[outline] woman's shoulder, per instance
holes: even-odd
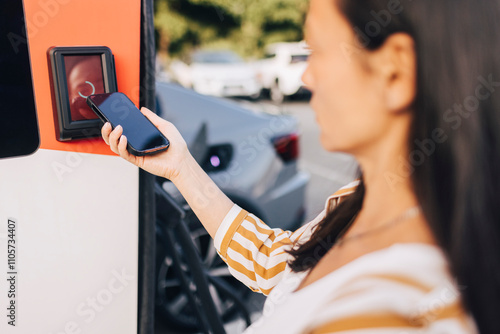
[[[321,212],[313,219],[294,232],[291,237],[292,241],[301,243],[302,242],[306,242],[311,236],[315,227],[322,221],[326,214],[335,208],[340,202],[342,200],[354,192],[359,184],[360,180],[357,179],[344,186],[339,189],[333,194],[327,198],[325,205],[325,209]]]
[[[409,277],[415,283],[415,287],[419,286],[421,288],[424,286],[431,287],[439,285],[444,281],[450,281],[451,277],[449,273],[448,262],[442,250],[438,247],[433,245],[420,243],[397,243],[388,247],[368,253],[354,260],[334,272],[337,274],[337,279],[349,282],[354,278],[378,277],[395,278]],[[394,283],[403,283],[404,280],[395,279]]]
[[[443,252],[436,245],[416,244],[396,244],[387,248],[367,254],[336,270],[325,280],[316,287],[324,294],[329,293],[328,297],[323,301],[322,310],[315,322],[324,324],[318,327],[340,329],[335,327],[340,324],[356,326],[356,324],[346,323],[342,320],[354,318],[361,319],[365,316],[367,321],[376,313],[378,318],[387,320],[387,327],[398,324],[413,328],[428,328],[430,333],[445,329],[455,328],[455,331],[445,330],[441,333],[475,333],[474,324],[462,305],[460,289],[450,274],[447,261]],[[332,283],[335,287],[325,292]]]
[[[336,192],[327,198],[325,205],[326,212],[330,212],[332,210],[345,198],[355,192],[361,180],[357,179],[353,181],[337,190]]]
[[[335,198],[345,196],[350,194],[354,192],[359,184],[360,183],[360,179],[357,179],[343,186],[328,198]]]

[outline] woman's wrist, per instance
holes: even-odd
[[[189,153],[179,164],[177,171],[170,179],[183,196],[193,211],[213,238],[220,224],[233,205],[233,203],[218,187],[197,162]]]
[[[193,176],[197,168],[201,168],[196,161],[189,151],[185,155],[183,159],[179,162],[178,166],[174,172],[169,177],[163,176],[168,179],[177,186],[179,184],[184,180]]]

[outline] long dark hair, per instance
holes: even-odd
[[[488,0],[421,0],[417,1],[367,0],[337,0],[337,5],[354,28],[361,44],[368,50],[378,49],[390,35],[399,32],[407,33],[414,39],[417,57],[417,93],[413,108],[414,118],[411,128],[409,147],[411,152],[401,170],[411,177],[413,188],[426,218],[440,246],[447,255],[452,273],[460,287],[464,303],[475,319],[481,334],[500,333],[500,242],[500,36],[500,2]],[[311,269],[331,247],[338,235],[361,208],[365,191],[362,180],[360,186],[320,223],[309,241],[289,251],[294,257],[290,264],[295,272]]]

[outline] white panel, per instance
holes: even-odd
[[[0,275],[0,333],[52,334],[101,333],[136,333],[137,327],[138,229],[138,169],[117,157],[46,150],[40,150],[32,156],[14,159],[0,160],[0,267],[2,271]],[[8,278],[7,225],[9,217],[16,221],[16,262],[15,266],[16,294],[15,298],[16,314],[15,328],[8,323],[9,289]]]

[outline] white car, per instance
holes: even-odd
[[[277,43],[269,45],[265,51],[265,58],[256,62],[255,64],[263,89],[269,90],[271,99],[275,102],[281,103],[285,97],[293,95],[302,91],[307,91],[301,78],[307,66],[307,60],[310,54],[309,50],[306,43],[302,41],[293,43]]]
[[[256,71],[253,66],[243,61],[238,55],[231,51],[198,51],[193,54],[190,65],[182,65],[177,63],[172,69],[177,80],[184,86],[193,88],[197,92],[201,94],[222,97],[232,97],[237,96],[250,97],[254,99],[259,98],[262,88],[258,80]]]

